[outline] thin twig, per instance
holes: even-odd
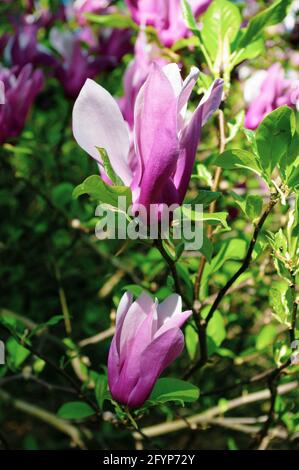
[[[173,278],[175,286],[175,290],[177,294],[179,294],[182,298],[187,307],[191,310],[193,310],[192,305],[188,298],[187,298],[182,290],[178,273],[176,267],[175,261],[170,257],[166,251],[163,246],[162,240],[159,238],[154,241],[154,244],[166,262],[169,268]]]
[[[218,114],[219,130],[219,152],[220,154],[224,152],[226,143],[225,128],[225,123],[224,112],[220,109]],[[197,273],[194,286],[194,302],[196,303],[199,298],[199,293],[201,281],[204,269],[206,262],[206,258],[202,255],[200,262]],[[223,170],[219,167],[216,168],[213,184],[211,189],[215,192],[219,189],[221,179],[222,171]],[[209,211],[211,213],[215,212],[216,205],[216,201],[214,201],[210,204]],[[208,228],[208,238],[212,238],[213,229],[211,225]]]
[[[79,342],[79,346],[82,348],[87,346],[91,344],[96,344],[114,335],[115,331],[115,326],[111,326],[106,330],[99,333],[91,337],[86,338],[80,341]]]
[[[256,225],[254,231],[247,253],[243,261],[241,266],[238,270],[229,280],[225,285],[219,292],[215,300],[212,305],[206,318],[207,324],[211,319],[215,311],[218,309],[219,305],[227,292],[235,282],[248,268],[251,262],[252,256],[258,237],[263,226],[267,218],[278,201],[278,193],[271,194],[270,200],[260,219],[259,220]]]
[[[82,439],[81,433],[75,426],[53,414],[37,406],[19,399],[14,398],[6,392],[0,389],[0,398],[6,403],[11,405],[18,410],[37,418],[40,420],[57,429],[63,433],[69,436],[76,445],[81,449],[85,449],[86,447]]]
[[[185,420],[179,419],[174,421],[168,422],[168,421],[151,426],[142,429],[142,432],[149,437],[159,436],[178,431],[187,427]],[[248,404],[266,400],[270,397],[270,392],[267,388],[260,391],[238,397],[227,402],[226,405],[226,411],[228,411]],[[188,425],[196,426],[208,423],[217,416],[223,413],[223,407],[220,405],[211,408],[201,413],[187,417]],[[297,381],[293,381],[279,386],[277,390],[277,395],[284,395],[298,388],[299,382]],[[133,435],[136,439],[140,439],[140,435],[138,434]]]

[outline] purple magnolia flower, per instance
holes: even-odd
[[[108,377],[110,392],[115,400],[130,407],[137,407],[142,405],[147,399],[160,375],[181,353],[184,347],[184,336],[180,329],[193,312],[189,311],[182,312],[182,302],[180,296],[173,294],[159,305],[144,293],[133,304],[131,294],[125,293],[121,300],[117,311],[116,324],[116,331],[110,347],[108,363]]]
[[[132,130],[134,123],[134,109],[137,96],[140,89],[145,82],[150,71],[153,60],[154,60],[162,66],[167,64],[167,60],[161,57],[160,58],[161,53],[160,49],[156,43],[148,43],[144,32],[140,32],[137,38],[135,45],[134,58],[128,66],[124,76],[124,96],[118,101],[125,120],[129,125]]]
[[[3,143],[19,135],[23,129],[29,111],[36,96],[42,88],[43,84],[43,74],[40,70],[33,71],[31,64],[28,64],[20,69],[14,68],[10,70],[0,68],[0,80],[4,85],[4,103],[0,105],[0,143]]]
[[[183,38],[188,34],[188,29],[183,18],[181,8],[181,0],[125,0],[131,13],[132,17],[138,24],[154,26],[158,32],[159,37],[162,43],[167,47],[169,47],[178,40]],[[203,13],[208,7],[212,0],[188,0],[196,17]]]
[[[43,66],[41,65],[52,66],[55,64],[55,60],[49,50],[38,43],[37,36],[39,28],[38,24],[24,22],[24,23],[15,27],[15,33],[8,39],[4,54],[8,61],[13,65],[17,65],[22,67],[29,63],[33,64],[35,66]]]
[[[97,148],[105,148],[115,172],[132,191],[135,211],[141,205],[149,214],[151,204],[156,206],[159,215],[163,205],[181,204],[185,196],[192,171],[202,127],[219,106],[222,98],[223,81],[217,78],[200,102],[190,119],[186,119],[186,108],[192,90],[199,76],[199,70],[193,66],[188,77],[183,81],[177,64],[169,64],[162,68],[154,62],[147,79],[139,92],[135,103],[133,132],[134,150],[130,152],[130,144],[129,129],[116,102],[106,90],[92,80],[87,80],[75,104],[73,112],[73,133],[79,145],[99,163],[102,175],[107,180]]]
[[[118,66],[120,62],[124,55],[132,52],[133,48],[131,41],[132,35],[132,31],[128,29],[104,29],[100,31],[99,42],[99,46],[96,52],[101,60],[103,70],[110,70]]]
[[[96,76],[101,69],[101,61],[93,56],[90,51],[83,47],[82,42],[82,30],[76,33],[69,31],[61,31],[55,28],[52,28],[50,34],[50,40],[52,45],[61,56],[61,60],[57,61],[57,64],[55,68],[55,75],[62,85],[66,94],[69,98],[73,98],[77,97],[79,92],[87,78],[92,78]]]
[[[266,71],[259,71],[255,74],[246,82],[244,92],[245,102],[250,103],[245,118],[245,127],[249,129],[256,129],[267,114],[279,107],[284,105],[295,106],[299,97],[299,84],[298,77],[286,78],[283,68],[279,63],[275,63]]]

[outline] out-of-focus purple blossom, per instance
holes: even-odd
[[[140,32],[135,44],[134,58],[130,64],[129,64],[124,76],[124,96],[119,101],[123,116],[128,123],[131,129],[133,128],[134,120],[134,110],[136,98],[140,89],[145,82],[150,71],[152,62],[155,61],[162,66],[167,64],[167,60],[161,57],[161,52],[157,44],[153,43],[148,43],[144,32]]]
[[[52,28],[50,34],[50,40],[53,47],[60,54],[60,58],[55,68],[55,75],[62,85],[66,95],[70,98],[76,98],[87,78],[92,78],[96,76],[101,69],[101,60],[90,53],[82,44],[80,34],[82,32],[61,31],[55,28]]]
[[[299,78],[297,74],[293,76],[286,77],[284,70],[279,63],[275,63],[266,71],[259,71],[255,74],[245,83],[244,92],[245,100],[249,105],[245,118],[245,127],[251,129],[256,129],[266,115],[280,106],[287,105],[292,107],[296,106],[299,98]]]
[[[245,7],[243,11],[243,13],[244,17],[249,18],[253,16],[258,12],[260,7],[257,1],[255,0],[247,0],[245,3],[246,6]]]
[[[33,71],[32,64],[26,64],[23,68],[19,69],[16,67],[10,70],[8,69],[0,69],[0,80],[4,85],[4,104],[0,104],[0,143],[3,143],[19,135],[23,129],[29,111],[35,98],[42,88],[43,84],[43,74],[40,70]]]
[[[34,23],[25,23],[17,26],[15,29],[15,33],[8,39],[4,53],[5,58],[10,64],[22,67],[29,63],[36,67],[37,66],[52,66],[56,63],[50,51],[38,43],[37,37],[39,26]]]
[[[125,54],[132,52],[133,48],[131,43],[132,31],[128,29],[103,29],[100,35],[99,42],[98,55],[102,62],[104,68],[109,70],[114,68],[118,65]]]
[[[121,300],[117,311],[116,322],[116,331],[111,344],[108,361],[108,378],[110,391],[113,398],[120,403],[133,408],[141,406],[148,398],[157,380],[163,371],[182,353],[184,346],[184,338],[181,328],[192,313],[191,311],[182,312],[182,300],[176,293],[170,296],[160,304],[154,301],[144,293],[134,302],[130,293],[125,293]]]
[[[185,37],[188,33],[188,29],[183,18],[181,7],[181,0],[126,0],[126,2],[133,18],[139,25],[149,25],[155,27],[162,43],[167,47],[172,46],[176,41]],[[212,0],[190,0],[189,2],[196,17],[203,13],[208,7]]]
[[[186,119],[186,110],[190,95],[199,75],[199,70],[193,66],[188,77],[183,81],[177,64],[169,64],[163,67],[153,63],[149,74],[136,99],[134,113],[133,139],[135,151],[132,153],[128,124],[124,120],[120,110],[113,98],[106,90],[92,80],[86,82],[76,101],[73,112],[73,132],[78,144],[103,166],[97,148],[105,148],[115,172],[132,191],[135,210],[145,209],[149,215],[152,204],[156,212],[152,215],[157,219],[163,218],[163,208],[183,202],[191,176],[202,127],[219,106],[222,98],[223,81],[217,78],[199,104],[190,119]],[[105,175],[102,167],[101,174]]]

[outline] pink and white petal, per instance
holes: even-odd
[[[140,377],[129,397],[128,405],[132,407],[137,407],[143,404],[144,402],[149,396],[156,382],[163,370],[169,366],[181,353],[184,347],[184,336],[180,329],[174,328],[168,330],[153,341],[143,352],[140,358]]]
[[[205,94],[199,104],[202,109],[202,126],[204,126],[209,119],[213,114],[219,107],[221,103],[223,92],[223,79],[216,79],[213,83],[209,89]]]
[[[117,383],[119,379],[120,371],[120,359],[118,350],[116,342],[117,342],[116,336],[114,336],[111,343],[109,351],[108,360],[108,381],[110,390],[113,394],[113,389],[114,387]]]
[[[199,75],[199,69],[196,67],[191,67],[190,73],[189,74],[184,81],[183,84],[179,98],[178,107],[178,111],[180,112],[187,108],[187,104],[192,91],[198,79]]]
[[[175,315],[182,312],[182,301],[181,296],[175,293],[166,298],[164,301],[159,304],[157,308],[158,318],[158,329],[163,325],[166,320]]]
[[[111,165],[117,175],[121,178],[125,185],[130,186],[132,179],[132,174],[128,162],[128,157],[130,145],[128,127],[124,120],[120,110],[116,102],[110,94],[93,80],[87,79],[75,103],[73,111],[73,130],[74,136],[80,146],[96,160],[100,161],[99,153],[96,147],[105,148],[109,157]]]
[[[181,328],[188,319],[192,314],[191,310],[187,311],[183,312],[177,313],[166,320],[163,325],[159,328],[154,337],[155,339],[157,338],[168,330],[174,328]]]
[[[137,98],[135,108],[135,140],[136,150],[142,161],[143,170],[140,185],[140,197],[139,202],[147,208],[152,203],[161,203],[161,195],[165,182],[171,177],[175,168],[179,151],[179,143],[177,133],[177,99],[174,94],[171,84],[164,73],[162,69],[157,63],[153,63],[150,73]]]
[[[152,312],[145,318],[136,331],[134,338],[130,341],[126,342],[125,347],[121,350],[120,361],[120,368],[119,380],[117,385],[125,394],[125,401],[127,401],[129,395],[135,386],[140,376],[140,363],[143,351],[147,348],[152,341],[153,322],[155,321],[156,311],[152,310]]]
[[[223,80],[217,78],[214,82],[207,93],[205,94],[194,113],[191,119],[182,130],[180,137],[180,142],[181,152],[174,177],[174,182],[180,194],[181,202],[183,201],[188,187],[194,163],[199,140],[201,136],[201,129],[206,122],[220,105],[223,91]]]
[[[119,327],[122,323],[124,319],[124,318],[133,302],[133,297],[131,293],[129,292],[125,292],[122,297],[120,301],[117,309],[116,320],[116,327]]]
[[[130,346],[135,337],[136,333],[140,326],[150,313],[151,314],[156,308],[155,303],[151,297],[146,293],[142,293],[140,297],[134,302],[133,302],[128,310],[126,315],[122,324],[122,328],[120,339],[120,352],[122,358]]]
[[[182,89],[183,83],[181,76],[180,69],[176,63],[171,63],[166,65],[165,65],[162,70],[170,82],[172,86],[175,95],[177,98],[180,94]]]

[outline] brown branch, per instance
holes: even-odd
[[[258,237],[263,226],[267,218],[278,201],[278,193],[273,193],[270,198],[269,202],[261,217],[255,227],[255,229],[246,255],[239,270],[235,273],[225,285],[219,292],[215,300],[212,305],[206,318],[207,324],[211,319],[214,313],[217,309],[222,300],[228,291],[235,282],[248,268],[251,262],[252,256]]]
[[[172,275],[174,281],[176,294],[177,292],[182,298],[186,306],[191,310],[193,310],[192,305],[188,298],[185,295],[182,290],[179,277],[176,266],[175,262],[168,254],[164,248],[163,245],[161,238],[157,238],[154,242],[154,246],[158,249],[160,253],[166,262]]]
[[[291,321],[291,326],[289,331],[290,339],[291,344],[295,341],[296,337],[295,338],[296,324],[298,308],[298,304],[296,296],[296,276],[291,272],[292,279],[292,283],[291,287],[293,295],[293,305]]]
[[[220,108],[218,117],[219,123],[219,154],[223,153],[225,149],[226,140],[225,133],[225,124],[224,113]],[[206,258],[202,255],[200,262],[197,273],[194,286],[194,302],[197,302],[199,298],[200,285],[204,269],[206,262]],[[222,169],[219,167],[217,167],[214,178],[213,185],[211,189],[215,192],[219,189],[222,172]],[[214,201],[210,204],[209,211],[211,213],[215,212],[216,205],[216,201]],[[213,229],[211,225],[208,228],[208,238],[212,238]]]
[[[0,397],[7,405],[11,405],[17,410],[25,413],[38,419],[55,428],[65,434],[68,435],[77,446],[82,449],[85,449],[86,447],[82,439],[81,433],[76,427],[65,420],[60,418],[54,414],[47,411],[37,406],[19,399],[12,398],[7,392],[0,390]]]
[[[204,425],[208,423],[216,417],[223,414],[223,410],[222,406],[218,405],[198,414],[186,417],[188,423],[188,427],[184,419],[178,419],[170,422],[166,421],[158,424],[147,427],[142,429],[142,432],[148,437],[160,436],[181,430],[191,426],[195,428],[200,425]],[[260,391],[245,395],[240,396],[231,400],[226,403],[226,411],[228,411],[248,404],[266,400],[270,397],[270,393],[268,389],[265,389]],[[277,389],[277,394],[282,395],[286,394],[298,388],[299,381],[294,381],[281,385]],[[134,434],[135,439],[141,439],[140,435]]]

